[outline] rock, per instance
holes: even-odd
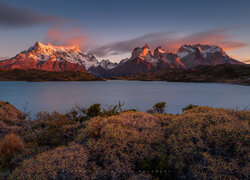
[[[1,139],[7,134],[11,132],[15,133],[20,130],[21,126],[25,123],[25,117],[22,112],[12,105],[7,102],[1,101],[0,102],[0,139]]]

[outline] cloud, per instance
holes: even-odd
[[[87,37],[86,33],[80,28],[77,28],[75,27],[67,30],[62,27],[58,26],[57,27],[53,27],[48,30],[46,37],[45,43],[49,43],[54,45],[63,46],[75,46],[79,49],[82,50],[86,50],[87,46],[88,43],[88,45],[90,44]]]
[[[223,49],[227,51],[230,50],[236,49],[242,47],[247,46],[248,44],[243,42],[233,41],[225,41],[223,42],[218,42],[217,44],[221,46],[222,48],[223,46]]]
[[[243,60],[244,63],[250,64],[250,59],[248,60]]]
[[[227,28],[220,29],[216,29],[208,31],[197,32],[192,34],[184,34],[179,31],[162,32],[156,33],[152,33],[141,36],[133,39],[122,41],[118,41],[114,42],[101,46],[100,46],[90,52],[100,57],[105,56],[116,54],[123,53],[131,52],[135,47],[142,47],[145,43],[149,43],[150,47],[153,49],[158,46],[162,46],[166,50],[177,51],[180,46],[184,44],[213,44],[218,45],[226,49],[224,50],[229,50],[239,48],[247,45],[246,43],[234,41],[230,41],[231,36],[226,33],[231,29]]]
[[[249,64],[250,64],[250,59],[240,56],[234,54],[230,54],[230,58],[231,57],[244,63]]]
[[[24,9],[21,9],[13,7],[0,3],[0,26],[9,27],[22,27],[40,24],[49,23],[56,24],[54,23],[59,23],[63,21],[61,18],[53,16],[42,15],[35,12],[28,11]]]
[[[166,32],[152,33],[141,36],[133,39],[121,41],[112,42],[102,46],[100,46],[92,50],[91,53],[92,53],[98,56],[114,55],[122,53],[130,52],[132,50],[136,47],[144,45],[147,41],[152,47],[155,44],[159,43],[160,40],[171,36],[172,35],[173,35],[177,32],[175,31],[169,31],[171,32]]]

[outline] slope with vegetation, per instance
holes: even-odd
[[[98,77],[96,77],[86,72],[76,71],[64,71],[58,72],[54,71],[48,71],[28,70],[23,70],[15,69],[13,70],[0,70],[0,81],[101,81],[105,79]]]
[[[161,81],[184,82],[217,82],[230,83],[237,84],[250,85],[250,65],[244,64],[245,65],[235,64],[220,64],[222,65],[212,66],[203,66],[197,67],[194,69],[181,70],[163,71],[152,72],[148,73],[144,73],[133,75],[126,76],[122,77],[116,77],[115,79],[129,80],[133,80],[156,81]]]
[[[191,105],[183,109],[183,113],[175,115],[164,113],[165,103],[161,101],[146,113],[133,110],[122,110],[122,103],[103,109],[97,103],[88,108],[76,107],[70,112],[65,114],[41,112],[32,120],[26,120],[22,125],[19,131],[15,131],[15,136],[10,132],[0,139],[0,165],[1,178],[12,179],[133,179],[238,179],[248,179],[249,143],[249,130],[250,110],[228,110],[219,108],[203,107]]]

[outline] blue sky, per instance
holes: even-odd
[[[48,31],[52,29],[56,30],[62,37],[69,36],[84,37],[84,46],[83,51],[96,53],[99,59],[108,58],[114,61],[118,61],[125,57],[129,57],[134,46],[141,46],[147,41],[153,42],[152,46],[161,45],[172,50],[176,50],[177,46],[181,43],[210,43],[224,46],[228,54],[241,60],[245,60],[250,59],[250,1],[246,0],[176,0],[172,1],[164,0],[84,0],[72,0],[68,1],[58,0],[2,0],[0,4],[0,57],[11,57],[23,50],[33,45],[37,40],[46,43],[52,41],[48,35]],[[52,42],[62,43],[66,40],[58,41],[58,37]],[[6,13],[1,14],[1,10],[5,9]],[[147,38],[144,40],[141,39],[145,34]],[[13,13],[18,14],[12,17]],[[173,43],[177,40],[179,43]]]

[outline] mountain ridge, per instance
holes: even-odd
[[[180,47],[178,53],[164,50],[160,45],[152,51],[147,42],[143,47],[136,47],[132,52],[130,58],[123,59],[118,63],[114,63],[108,60],[98,61],[96,57],[92,54],[85,54],[79,50],[76,46],[68,47],[58,46],[54,46],[50,44],[45,45],[37,41],[34,45],[27,50],[23,51],[12,58],[0,61],[0,69],[4,70],[17,69],[21,69],[26,70],[31,69],[47,71],[79,71],[88,72],[96,76],[109,77],[150,72],[175,69],[186,69],[193,68],[197,66],[208,66],[222,64],[244,64],[228,56],[223,49],[215,45],[200,45],[202,44],[189,45],[185,44]]]

